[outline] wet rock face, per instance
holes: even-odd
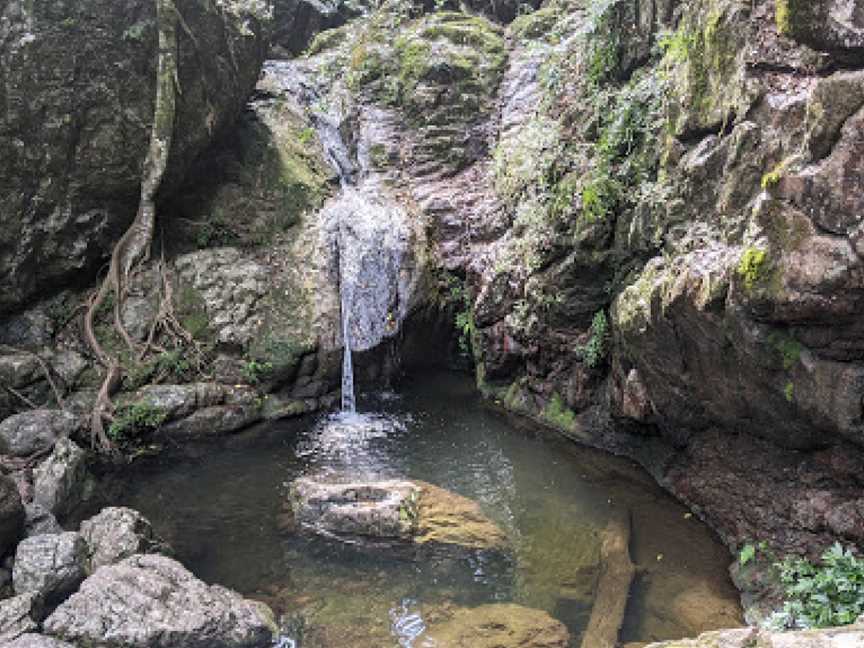
[[[477,503],[424,482],[390,480],[373,482],[331,483],[301,477],[291,484],[289,502],[297,524],[307,530],[338,541],[368,549],[406,552],[410,558],[435,555],[460,557],[476,551],[504,555],[508,553],[508,542],[502,530],[482,514]]]
[[[0,102],[5,108],[0,119],[0,157],[5,161],[0,172],[0,277],[0,310],[7,312],[60,285],[89,283],[94,266],[107,256],[110,245],[133,219],[154,104],[156,48],[155,3],[144,0],[120,3],[102,0],[37,4],[15,0],[5,4],[0,13],[0,66],[4,71]],[[201,4],[179,0],[176,6],[192,36],[180,28],[178,113],[167,184],[173,186],[218,130],[235,119],[256,80],[265,49],[268,14],[265,4],[249,0]]]
[[[143,556],[137,555],[98,570],[83,583],[78,591],[49,616],[43,627],[47,634],[70,642],[117,648],[124,646],[133,648],[263,648],[270,645],[274,624],[271,612],[262,605],[243,598],[234,592],[218,586],[209,586],[197,579],[178,563],[168,558],[154,555]]]

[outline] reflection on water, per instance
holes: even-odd
[[[639,573],[625,621],[624,642],[675,638],[741,622],[736,593],[724,571],[730,556],[706,529],[629,462],[559,440],[528,434],[482,404],[468,379],[447,374],[436,374],[401,389],[399,397],[361,397],[358,408],[378,414],[336,415],[270,425],[221,442],[221,447],[185,448],[186,456],[141,464],[126,479],[121,503],[140,509],[175,548],[180,560],[206,581],[221,583],[267,602],[297,628],[286,635],[300,648],[431,647],[426,628],[439,609],[510,601],[546,611],[569,626],[576,647],[589,618],[599,565],[599,536],[613,510],[629,509],[634,524],[630,550]],[[497,571],[477,558],[459,565],[423,564],[363,554],[298,534],[285,525],[285,484],[303,474],[324,473],[344,479],[407,478],[423,480],[473,499],[507,532],[516,553],[515,568]]]

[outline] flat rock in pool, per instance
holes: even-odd
[[[429,615],[425,636],[432,640],[432,645],[454,648],[567,648],[570,644],[570,635],[565,626],[545,612],[513,604],[490,604],[472,608],[457,608],[445,611],[440,615]]]
[[[343,483],[325,482],[310,478],[299,478],[290,485],[289,502],[296,522],[300,528],[337,541],[367,549],[400,550],[412,557],[435,555],[459,557],[476,552],[505,556],[510,554],[509,542],[503,531],[480,511],[480,507],[471,500],[422,481],[393,480]]]

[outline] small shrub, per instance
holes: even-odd
[[[749,247],[744,252],[739,262],[738,269],[738,273],[743,280],[744,286],[750,292],[763,277],[767,260],[767,251],[753,247]]]
[[[119,408],[107,432],[109,438],[118,443],[140,437],[153,432],[165,422],[167,415],[164,411],[147,402],[143,401]]]
[[[263,362],[255,359],[251,359],[247,361],[242,370],[243,375],[250,384],[256,384],[260,382],[273,370],[273,365],[269,362]]]
[[[590,368],[594,368],[600,365],[604,360],[606,356],[606,344],[608,333],[608,321],[604,311],[601,310],[596,313],[592,321],[591,329],[591,336],[587,344],[580,348],[581,355],[584,363]]]
[[[802,628],[825,627],[849,624],[864,612],[864,561],[839,543],[836,543],[823,554],[819,563],[815,564],[801,558],[789,558],[777,564],[781,581],[785,588],[786,600],[783,609],[771,618],[772,625],[781,628]]]

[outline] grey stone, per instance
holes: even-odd
[[[33,612],[36,605],[36,597],[32,594],[23,594],[4,600],[0,601],[0,645],[4,646],[9,642],[26,633],[38,630],[38,627],[33,617]]]
[[[219,586],[209,586],[196,578],[177,561],[158,555],[135,555],[117,564],[100,568],[82,584],[80,590],[55,610],[44,623],[44,629],[49,634],[72,642],[109,648],[248,648],[269,646],[275,626],[271,612],[263,605],[243,598],[237,593]]]
[[[79,418],[70,413],[60,410],[38,409],[14,415],[0,422],[0,454],[5,454],[22,457],[50,448],[59,437],[68,436],[77,431],[80,427],[81,423]]]
[[[61,438],[56,443],[51,455],[34,470],[34,501],[52,514],[61,518],[67,514],[85,498],[90,487],[90,479],[86,464],[87,458],[85,451],[67,438]]]
[[[66,532],[59,534],[35,536],[22,540],[17,549],[13,574],[14,589],[17,594],[31,593],[41,601],[49,604],[59,602],[76,590],[85,577],[87,547],[81,535],[76,532]]]
[[[24,532],[26,536],[46,535],[61,533],[65,530],[60,525],[53,513],[45,509],[42,505],[35,502],[24,504],[25,514],[25,519]]]
[[[43,635],[28,633],[21,636],[8,644],[4,644],[4,648],[77,648],[72,644]]]
[[[87,544],[88,550],[90,571],[94,571],[102,566],[116,563],[135,554],[162,553],[167,549],[165,543],[155,534],[149,521],[137,511],[123,507],[107,507],[95,516],[83,522],[80,527],[80,532]]]
[[[25,514],[18,488],[13,479],[5,475],[0,474],[0,556],[4,555],[7,551],[11,549],[21,536],[25,518]]]

